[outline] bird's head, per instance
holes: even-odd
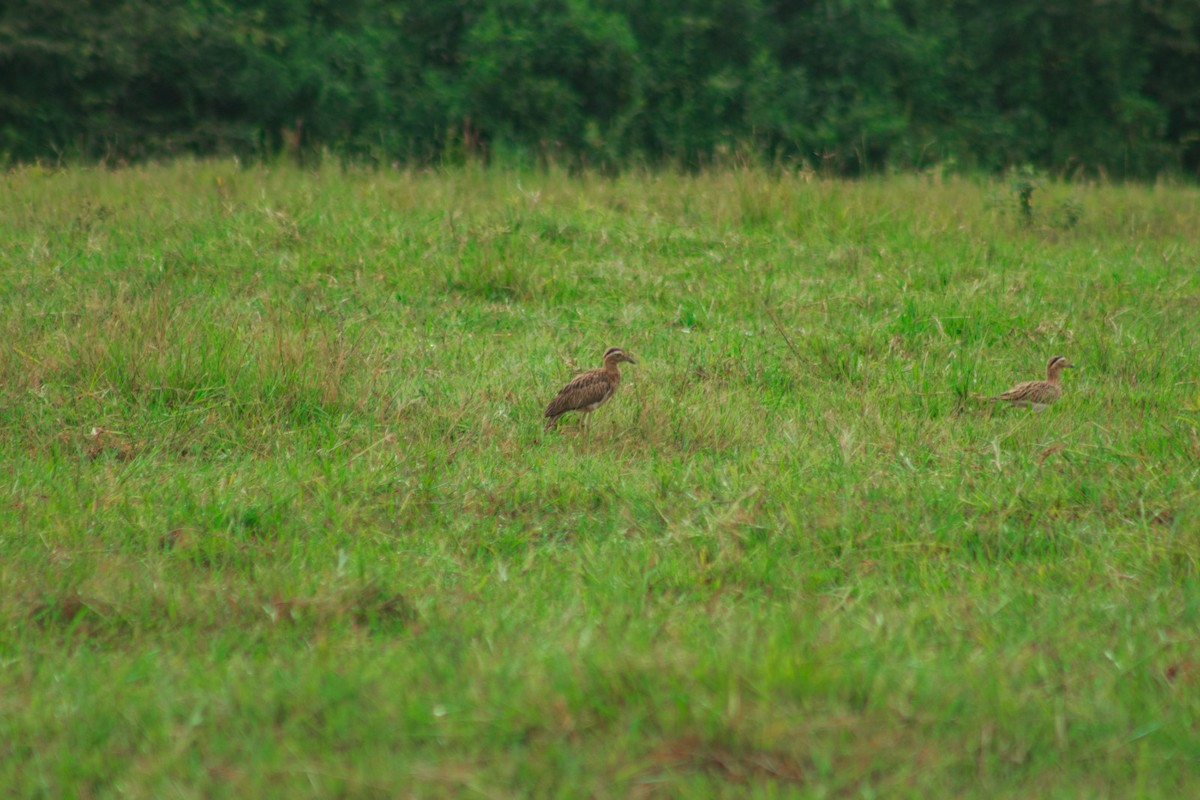
[[[634,358],[621,348],[617,347],[609,347],[604,354],[604,362],[606,365],[610,364],[614,365],[623,362],[627,362],[633,365],[637,363]]]
[[[1060,355],[1054,357],[1049,360],[1047,368],[1047,377],[1052,380],[1057,378],[1063,369],[1075,367],[1064,357]]]

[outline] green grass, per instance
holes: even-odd
[[[278,796],[1180,797],[1200,793],[1200,271],[1200,191],[1190,186],[1041,185],[1027,225],[1006,183],[912,177],[844,184],[754,172],[604,177],[469,170],[429,174],[241,169],[230,163],[180,163],[115,171],[21,169],[0,176],[0,784],[15,796],[143,797]],[[620,394],[590,422],[543,435],[541,411],[562,383],[616,344],[636,355]],[[1063,400],[1042,414],[991,408],[977,398],[1042,374],[1049,356],[1071,357]]]

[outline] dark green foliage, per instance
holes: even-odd
[[[610,167],[639,162],[701,166],[730,155],[799,164],[840,175],[948,164],[993,171],[1028,163],[1053,173],[1145,177],[1200,169],[1200,18],[1191,2],[1142,3],[1134,0],[991,3],[983,0],[824,0],[794,4],[768,0],[506,0],[229,0],[221,2],[150,0],[9,0],[0,12],[0,159],[124,159],[183,153],[303,157],[319,151],[389,162],[483,159]]]
[[[1026,166],[1011,173],[1009,181],[1016,203],[1016,207],[1023,225],[1027,226],[1033,223],[1033,206],[1032,199],[1037,186],[1037,179],[1035,171],[1030,167]]]

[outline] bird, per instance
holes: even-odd
[[[610,347],[605,352],[603,358],[603,367],[591,370],[578,375],[564,386],[546,408],[544,415],[546,419],[545,430],[552,430],[561,416],[569,411],[579,411],[583,416],[585,431],[587,415],[611,398],[621,383],[621,377],[618,364],[625,362],[636,364],[636,360],[620,347]]]
[[[1063,369],[1075,367],[1064,357],[1060,355],[1049,359],[1045,380],[1023,382],[1015,385],[1006,391],[992,398],[993,401],[1004,401],[1016,406],[1029,407],[1038,412],[1059,399],[1062,392],[1060,375]]]

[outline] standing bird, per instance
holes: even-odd
[[[622,362],[638,363],[620,347],[611,347],[604,352],[604,367],[585,372],[572,379],[558,394],[545,410],[546,430],[552,430],[560,417],[567,412],[577,411],[583,415],[585,431],[587,415],[613,396],[621,381],[621,375],[617,365]]]
[[[1075,367],[1064,356],[1055,356],[1048,361],[1046,380],[1019,383],[991,400],[997,401],[1005,401],[1017,406],[1028,406],[1039,412],[1060,398],[1062,392],[1060,375],[1063,369]]]

